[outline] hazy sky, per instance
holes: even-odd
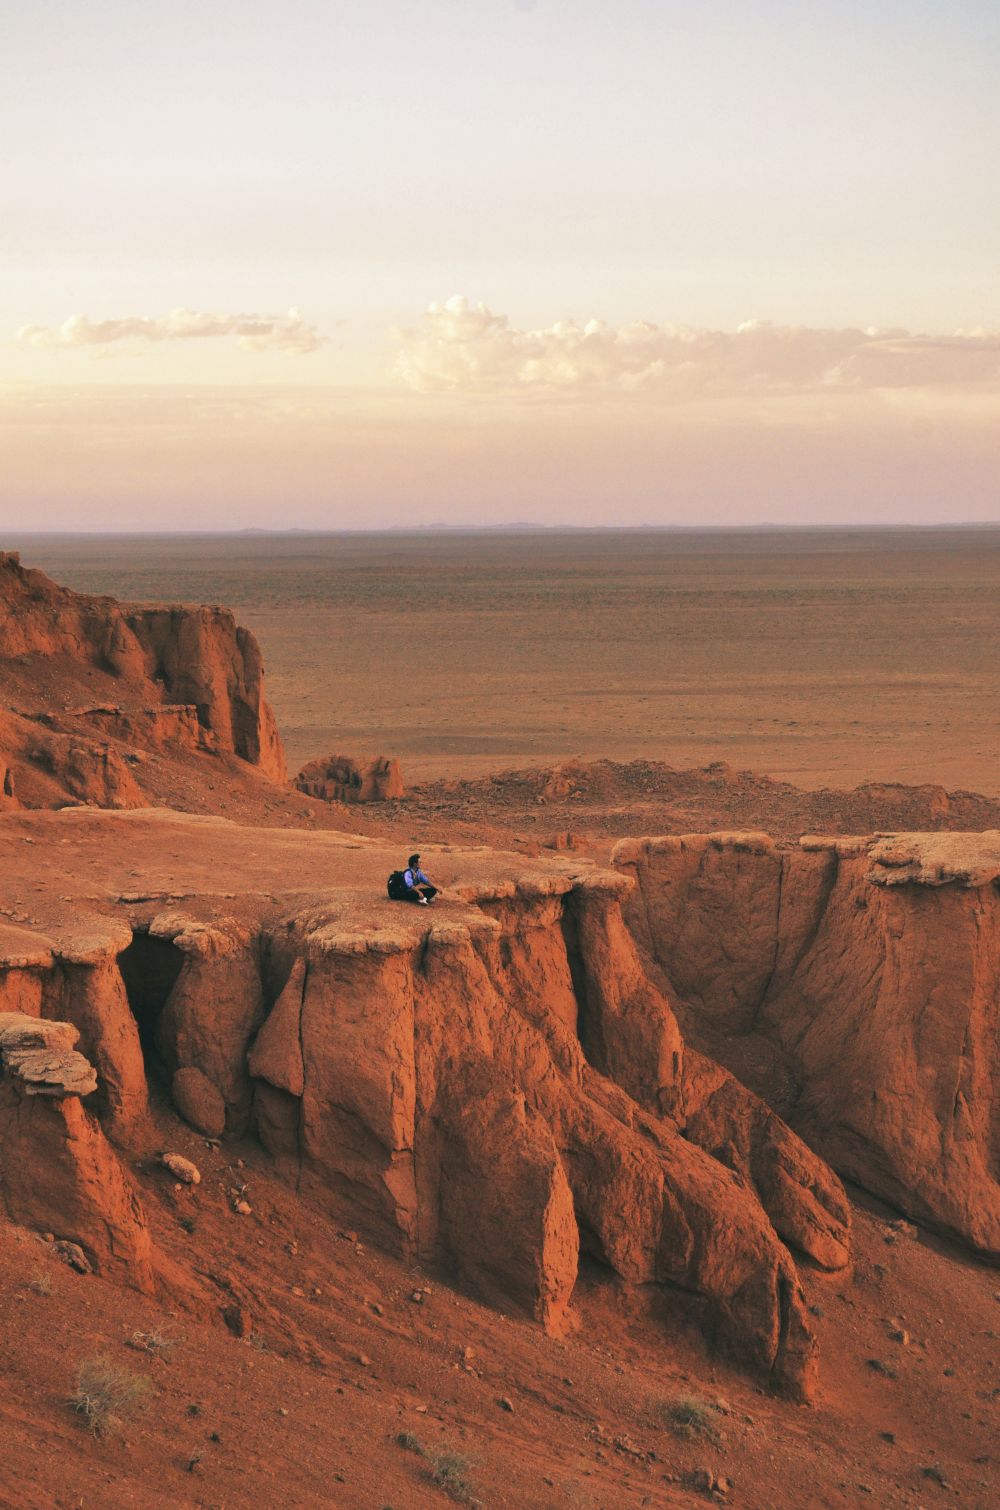
[[[0,524],[21,528],[389,524],[407,521],[718,522],[1000,519],[1000,5],[988,0],[421,0],[44,0],[0,10],[5,85],[0,104]]]

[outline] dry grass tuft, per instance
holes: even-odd
[[[146,1332],[142,1331],[135,1331],[129,1341],[129,1346],[137,1350],[146,1352],[157,1357],[166,1357],[178,1343],[178,1339],[168,1336],[157,1331]]]
[[[115,1434],[149,1391],[149,1379],[118,1367],[106,1354],[83,1361],[79,1366],[75,1391],[67,1401],[70,1408],[84,1417],[93,1436],[104,1437]]]
[[[683,1439],[702,1439],[715,1442],[719,1439],[712,1408],[707,1403],[692,1396],[679,1396],[661,1406],[661,1414],[674,1435]]]
[[[468,1476],[470,1468],[468,1460],[461,1455],[452,1451],[445,1451],[435,1455],[431,1461],[431,1477],[434,1483],[458,1503],[469,1505],[477,1503],[473,1486]]]
[[[397,1434],[395,1440],[397,1445],[404,1450],[409,1451],[421,1456],[426,1456],[425,1450],[417,1437],[413,1434],[409,1432],[404,1431]]]

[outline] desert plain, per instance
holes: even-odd
[[[397,755],[412,780],[467,775],[568,759],[657,760],[682,768],[722,761],[810,788],[875,782],[933,783],[1000,796],[1000,526],[896,530],[727,530],[460,532],[299,535],[9,537],[24,558],[75,590],[134,600],[222,603],[256,634],[264,652],[269,688],[292,770],[327,749]]]

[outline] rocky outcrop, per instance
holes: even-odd
[[[86,804],[117,809],[144,806],[146,800],[125,755],[113,744],[81,739],[70,735],[26,728],[24,752],[26,758],[57,796]]]
[[[807,1397],[815,1372],[815,1341],[796,1272],[797,1259],[838,1270],[850,1260],[850,1214],[839,1180],[761,1100],[685,1043],[667,996],[644,970],[620,909],[630,881],[575,859],[527,860],[486,850],[438,849],[430,862],[445,891],[429,910],[389,902],[383,882],[395,851],[361,836],[261,829],[175,814],[74,812],[6,815],[7,867],[20,888],[34,875],[33,846],[47,837],[56,871],[34,909],[52,918],[51,932],[12,930],[6,944],[9,991],[42,1017],[72,1020],[98,1073],[92,1103],[116,1143],[141,1152],[166,1145],[147,1108],[147,1079],[208,1136],[257,1133],[283,1176],[306,1198],[390,1250],[445,1267],[478,1294],[560,1330],[572,1305],[581,1253],[627,1286],[667,1289],[723,1345],[781,1387]],[[86,865],[92,886],[85,903],[66,911],[65,880]],[[123,894],[116,876],[144,854],[147,890]]]
[[[240,965],[226,948],[197,955],[197,976],[177,983],[202,1064],[226,1067],[226,1100],[233,1127],[246,1119],[243,1068],[254,1076],[253,1119],[263,1140],[311,1199],[345,1210],[386,1246],[449,1264],[483,1295],[519,1305],[549,1327],[559,1328],[574,1290],[581,1241],[630,1284],[668,1284],[701,1296],[719,1336],[784,1386],[808,1394],[813,1372],[813,1344],[793,1262],[768,1213],[772,1203],[785,1240],[823,1265],[840,1268],[848,1259],[849,1214],[839,1183],[771,1113],[721,1069],[708,1078],[697,1055],[690,1067],[669,1004],[645,979],[618,911],[620,883],[605,875],[574,884],[564,876],[526,883],[507,895],[479,895],[467,916],[421,928],[348,928],[326,909],[290,916],[266,940],[271,970],[287,979],[247,1053],[259,1017],[248,983],[249,940]],[[172,920],[154,920],[154,929],[184,939]],[[163,1032],[175,1031],[168,1003]]]
[[[824,788],[808,790],[718,761],[700,769],[677,769],[659,761],[576,760],[549,767],[535,766],[464,778],[444,777],[409,788],[406,805],[419,812],[433,811],[437,825],[446,826],[452,821],[500,826],[512,833],[545,821],[557,831],[570,829],[579,841],[650,834],[739,830],[751,825],[796,842],[803,833],[846,834],[951,830],[978,832],[1000,825],[1000,799],[962,790],[945,791],[941,786],[870,783],[847,790]]]
[[[264,695],[261,654],[252,634],[237,625],[229,611],[213,607],[141,607],[72,592],[21,566],[17,553],[0,553],[0,704],[0,788],[0,807],[56,805],[69,800],[119,808],[144,805],[139,752],[173,750],[196,755],[219,754],[235,756],[276,782],[287,780],[284,756],[274,717]],[[80,702],[80,692],[92,692],[94,680],[113,692],[113,702]]]
[[[127,708],[113,704],[95,705],[69,709],[73,716],[121,743],[147,750],[168,751],[175,747],[216,755],[223,746],[217,734],[199,720],[197,707],[191,704],[167,704]]]
[[[893,835],[874,839],[803,839],[797,847],[779,848],[764,834],[742,833],[624,841],[615,851],[614,864],[638,882],[625,904],[628,922],[651,969],[674,1000],[685,1035],[760,1091],[834,1168],[916,1220],[959,1237],[983,1253],[1000,1256],[1000,834]]]
[[[363,763],[350,756],[332,755],[309,762],[296,776],[294,784],[303,793],[323,800],[350,803],[366,803],[402,799],[405,794],[400,764],[396,759],[380,756]]]
[[[131,931],[117,919],[97,916],[84,925],[70,926],[56,940],[25,928],[0,925],[0,1024],[7,1020],[3,1014],[17,1014],[20,1020],[52,1019],[80,1045],[81,1055],[95,1067],[97,1082],[78,1094],[93,1094],[92,1109],[98,1110],[107,1133],[118,1141],[134,1134],[144,1125],[148,1112],[147,1080],[136,1019],[131,1011],[117,956],[131,941]],[[46,1023],[40,1021],[32,1031],[43,1032]]]
[[[0,758],[0,812],[16,810],[20,807],[20,803],[15,793],[14,786],[14,771],[5,759]]]
[[[59,1244],[82,1249],[87,1267],[140,1290],[152,1291],[154,1282],[152,1246],[141,1207],[121,1163],[106,1140],[96,1117],[79,1100],[94,1091],[98,1079],[92,1066],[74,1047],[79,1034],[71,1024],[44,1020],[15,1013],[0,1013],[0,1205],[10,1220],[56,1235]]]
[[[148,675],[163,686],[168,703],[194,706],[199,723],[213,734],[220,746],[247,761],[276,782],[288,779],[284,754],[275,719],[263,693],[263,664],[259,646],[250,631],[238,626],[228,609],[204,607],[126,608],[125,621],[142,652]]]
[[[767,1108],[723,1071],[687,1053],[668,1003],[644,975],[619,914],[621,881],[609,874],[574,881],[563,874],[473,893],[455,918],[363,928],[346,922],[337,904],[296,911],[255,932],[238,923],[168,910],[151,918],[146,938],[168,942],[182,961],[156,1020],[156,1050],[186,1115],[199,1126],[188,1097],[193,1070],[233,1133],[254,1128],[305,1197],[349,1217],[384,1246],[447,1265],[481,1296],[523,1309],[550,1328],[560,1330],[573,1294],[581,1246],[631,1285],[663,1285],[699,1298],[703,1321],[720,1343],[744,1357],[782,1388],[807,1397],[815,1371],[815,1346],[789,1246],[826,1268],[841,1268],[849,1257],[849,1211],[838,1181]]]
[[[72,1024],[29,1017],[15,1013],[1,1013],[0,1018],[0,1066],[26,1095],[68,1096],[86,1096],[97,1089],[97,1074],[89,1061],[73,1047],[80,1036]]]

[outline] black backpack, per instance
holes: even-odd
[[[403,873],[397,870],[390,874],[387,881],[387,892],[390,899],[398,900],[404,899],[408,890]]]

